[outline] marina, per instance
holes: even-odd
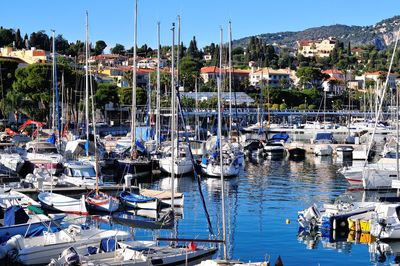
[[[88,0],[88,2],[55,3],[29,6],[30,12],[40,12],[40,18],[25,14],[26,5],[18,6],[18,13],[4,11],[0,19],[0,265],[90,266],[95,265],[157,266],[166,265],[233,266],[334,265],[400,265],[400,66],[399,61],[400,15],[366,26],[349,26],[338,24],[295,31],[287,22],[300,25],[322,23],[326,17],[340,21],[344,6],[372,18],[372,0],[357,6],[353,3],[339,3],[329,8],[333,16],[312,16],[308,14],[326,14],[326,7],[317,2],[310,5],[294,2],[285,9],[286,19],[282,19],[280,3],[256,1],[254,5],[222,2],[186,3],[177,7],[177,0],[164,3],[129,0],[107,5]],[[20,29],[8,28],[9,23],[21,23],[53,29],[21,34]],[[261,24],[275,29],[275,33],[261,33]],[[281,24],[291,30],[285,32],[275,27]],[[231,8],[231,19],[227,20],[226,11]],[[251,27],[254,36],[245,36]],[[62,36],[77,38],[74,43]],[[4,3],[5,9],[14,3]]]

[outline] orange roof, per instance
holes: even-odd
[[[344,81],[344,79],[339,78],[335,77],[331,77],[326,80],[328,81]]]
[[[203,67],[200,69],[200,73],[204,74],[207,73],[214,73],[219,72],[219,68],[218,68],[215,66],[209,66],[207,67]]]
[[[46,54],[47,53],[43,50],[33,50],[33,51],[32,55],[35,56],[45,56]]]

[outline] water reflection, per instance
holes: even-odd
[[[349,162],[338,161],[331,157],[323,157],[308,156],[304,160],[296,161],[285,158],[278,160],[265,159],[254,162],[247,162],[238,177],[226,179],[224,183],[226,190],[226,210],[229,251],[231,257],[247,261],[262,261],[267,253],[274,259],[280,254],[285,265],[331,265],[338,262],[342,265],[362,265],[371,264],[370,252],[366,235],[356,234],[352,235],[339,233],[313,233],[297,232],[298,228],[296,221],[298,211],[310,206],[313,202],[322,203],[332,203],[339,195],[348,194],[356,200],[369,200],[377,197],[376,193],[351,190],[345,178],[337,173],[338,169]],[[175,179],[175,190],[185,194],[185,205],[183,211],[183,219],[177,220],[177,229],[179,237],[209,238],[207,223],[199,194],[198,181],[191,176],[184,176]],[[221,237],[221,207],[221,180],[217,178],[202,178],[201,187],[210,216],[213,227],[217,238]],[[171,177],[165,177],[145,185],[152,188],[170,190],[171,186]],[[163,230],[158,234],[165,235],[171,234],[171,230]],[[393,255],[385,255],[387,259],[383,265],[388,265],[388,261],[395,261],[387,257]],[[135,233],[141,236],[145,234],[142,230]],[[332,249],[339,252],[328,252]],[[286,224],[286,220],[292,221]]]

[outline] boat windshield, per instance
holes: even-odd
[[[87,168],[72,168],[71,171],[73,177],[94,177],[96,176],[96,172],[95,172],[94,168],[89,167]]]
[[[58,153],[57,148],[55,147],[40,147],[42,148],[38,148],[36,152],[36,153],[43,154],[54,154]]]

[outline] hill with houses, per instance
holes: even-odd
[[[314,40],[323,39],[334,37],[345,43],[349,42],[354,46],[361,45],[374,44],[379,49],[383,49],[394,43],[395,39],[394,33],[400,24],[400,16],[394,16],[394,17],[380,21],[374,25],[366,26],[352,26],[336,24],[337,25],[323,26],[306,29],[302,31],[292,32],[288,31],[284,32],[270,33],[265,33],[255,36],[263,40],[268,44],[276,44],[280,46],[284,45],[293,48],[296,46],[296,41],[306,39]],[[234,41],[233,44],[236,47],[246,47],[251,37],[246,37]]]

